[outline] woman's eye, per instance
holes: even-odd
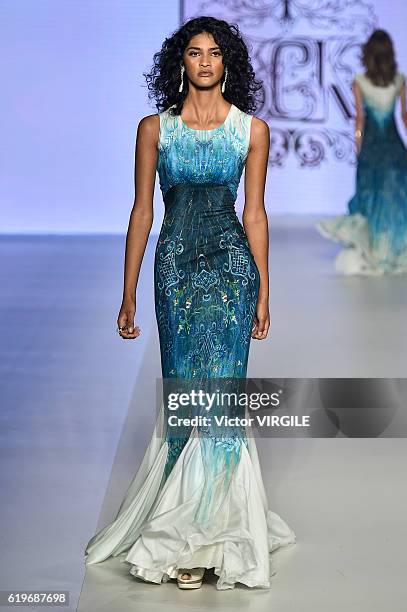
[[[199,54],[199,52],[192,52],[188,55],[193,56]],[[215,55],[221,55],[221,52],[216,51],[212,53]]]

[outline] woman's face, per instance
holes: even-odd
[[[223,57],[222,52],[211,34],[204,32],[192,37],[189,42],[183,55],[183,59],[188,79],[198,88],[209,88],[219,83],[224,72]]]

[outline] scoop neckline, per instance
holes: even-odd
[[[216,131],[220,129],[226,125],[231,115],[234,104],[232,103],[230,107],[227,115],[225,119],[222,124],[214,128],[204,129],[198,129],[192,128],[186,125],[184,121],[182,119],[180,113],[178,116],[178,120],[181,125],[181,126],[190,131],[195,132],[201,133],[212,132]]]

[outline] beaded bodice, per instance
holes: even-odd
[[[250,134],[252,116],[242,111],[232,104],[226,119],[223,124],[216,128],[205,130],[196,130],[187,126],[178,114],[173,116],[170,112],[171,107],[159,114],[160,120],[160,130],[158,146],[157,169],[159,176],[160,187],[163,197],[172,186],[182,183],[217,183],[227,186],[235,199],[249,148]]]

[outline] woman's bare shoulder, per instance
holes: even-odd
[[[154,113],[156,114],[147,115],[141,118],[138,124],[137,133],[137,138],[144,141],[151,141],[157,143],[159,137],[160,121],[160,117],[158,113]]]
[[[270,131],[268,123],[262,119],[254,115],[253,114],[251,124],[251,128],[250,141],[251,145],[254,143],[263,143],[268,144],[270,136]]]
[[[140,119],[138,128],[145,132],[149,133],[153,133],[157,130],[160,121],[160,117],[158,113],[147,115]]]
[[[259,117],[258,117],[254,115],[252,117],[252,121],[253,129],[258,131],[260,133],[265,133],[269,131],[269,127],[268,123]]]

